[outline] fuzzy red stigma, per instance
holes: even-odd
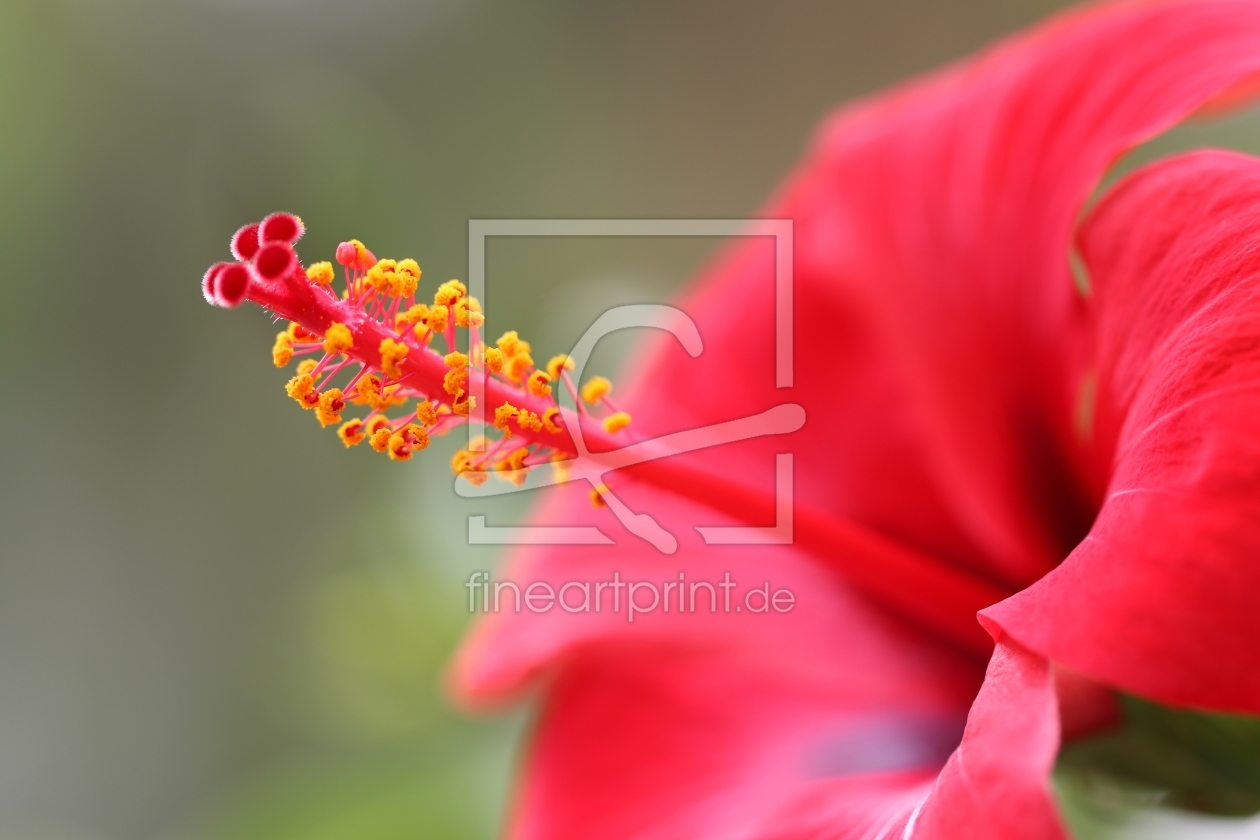
[[[260,223],[258,238],[261,243],[281,242],[291,244],[299,240],[305,231],[304,226],[299,217],[283,212],[271,214]]]
[[[258,251],[260,246],[258,224],[250,224],[239,229],[232,237],[230,247],[232,254],[239,260],[244,262],[252,259]]]
[[[247,267],[240,263],[216,263],[203,276],[202,288],[203,294],[208,303],[226,308],[232,308],[240,304],[245,298],[250,281],[250,276]]]
[[[254,266],[260,278],[269,281],[279,280],[293,273],[300,266],[297,257],[288,242],[273,242],[263,246],[258,252],[254,260]]]

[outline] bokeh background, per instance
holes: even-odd
[[[957,57],[1052,10],[1049,0],[850,0],[846,2],[598,3],[558,0],[525,3],[433,0],[3,0],[0,4],[0,386],[8,418],[0,451],[0,840],[491,838],[498,826],[527,712],[473,720],[451,710],[441,694],[441,670],[468,619],[463,582],[471,570],[493,568],[495,554],[465,545],[463,517],[473,511],[509,523],[527,500],[470,506],[454,497],[442,449],[405,466],[342,446],[287,400],[268,353],[275,330],[257,308],[224,313],[201,301],[198,280],[237,226],[282,208],[306,219],[305,260],[328,259],[337,241],[356,235],[382,256],[417,257],[429,281],[465,276],[468,218],[750,216],[799,154],[818,118],[836,104]],[[545,356],[565,349],[607,305],[667,297],[719,243],[707,241],[496,241],[489,260],[491,326],[518,328]],[[1257,146],[1254,120],[1219,129],[1238,146]],[[611,343],[591,368],[616,371],[631,345]]]

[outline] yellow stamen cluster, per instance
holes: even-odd
[[[355,446],[362,442],[367,436],[363,422],[357,418],[346,422],[341,425],[338,430],[338,436],[347,448]]]
[[[463,283],[458,280],[452,279],[440,285],[435,294],[434,299],[434,304],[444,306],[451,307],[467,294],[467,289]]]
[[[387,444],[388,454],[391,460],[402,461],[409,460],[415,452],[425,449],[429,444],[429,435],[423,427],[415,424],[407,424],[402,428],[392,433],[389,438]]]
[[[420,268],[414,260],[408,259],[397,261],[390,259],[381,259],[369,269],[366,276],[366,281],[377,293],[393,298],[405,298],[413,296],[417,290],[421,274]]]
[[[403,377],[401,364],[406,357],[409,350],[408,344],[389,338],[384,338],[379,347],[379,351],[381,358],[381,368],[386,375],[394,380]]]
[[[405,333],[407,329],[412,328],[416,339],[423,339],[431,337],[427,324],[430,310],[428,306],[421,303],[412,306],[398,315],[395,321],[395,330],[400,333]]]
[[[530,452],[528,448],[522,447],[512,451],[508,456],[502,459],[495,464],[498,476],[518,486],[523,485],[527,477],[528,470],[524,463]]]
[[[508,421],[514,418],[520,413],[518,409],[506,401],[501,406],[495,409],[495,413],[494,426],[505,433],[509,438],[511,435],[511,430],[508,425]]]
[[[514,331],[505,332],[492,346],[482,346],[476,332],[486,321],[481,305],[458,279],[439,284],[430,303],[415,300],[422,274],[416,260],[377,259],[356,239],[337,248],[337,261],[345,270],[346,289],[339,296],[332,288],[338,277],[333,263],[317,261],[305,270],[306,279],[321,292],[314,299],[322,311],[308,319],[294,315],[311,330],[294,321],[275,337],[271,358],[276,367],[285,367],[298,356],[308,354],[286,385],[286,393],[306,410],[312,410],[321,426],[336,426],[338,437],[347,448],[366,443],[395,461],[406,461],[468,416],[475,403],[467,391],[473,376],[494,376],[515,386],[521,400],[503,401],[494,411],[494,425],[503,435],[498,441],[479,441],[452,457],[452,471],[478,484],[491,472],[521,484],[533,465],[563,461],[565,451],[542,436],[564,434],[564,418],[554,396],[556,382],[574,388],[565,373],[575,367],[568,355],[553,356],[544,369],[535,369],[531,345]],[[612,385],[595,376],[582,392],[592,404],[607,396]],[[630,417],[604,400],[610,414],[602,422],[612,432],[625,427]],[[466,353],[455,349],[455,328],[470,330],[472,351]],[[349,404],[367,407],[366,417],[342,418]],[[439,392],[433,378],[444,367]],[[446,352],[439,355],[435,344],[446,343]]]
[[[323,345],[325,352],[331,355],[341,354],[353,348],[353,335],[348,327],[340,323],[332,323],[326,332]]]
[[[490,372],[496,374],[502,372],[505,361],[505,354],[496,347],[494,348],[487,348],[485,351],[485,365]]]
[[[452,471],[457,477],[462,476],[475,486],[481,486],[488,478],[488,474],[484,472],[479,464],[479,455],[467,449],[460,449],[452,457],[450,463]],[[485,437],[477,437],[470,444],[476,449],[484,449],[486,445]]]
[[[496,343],[497,348],[503,356],[502,372],[512,382],[519,383],[526,377],[533,368],[533,360],[531,354],[531,345],[519,337],[517,331],[510,331],[503,334]]]
[[[342,390],[338,388],[333,388],[319,394],[316,409],[316,417],[322,428],[341,421],[341,413],[345,407]]]
[[[308,278],[317,285],[330,288],[335,277],[335,272],[330,262],[315,262],[307,269],[306,274]]]
[[[484,323],[485,317],[481,310],[480,302],[476,298],[466,297],[457,301],[454,305],[454,309],[457,326],[465,328],[480,328]]]
[[[436,408],[431,401],[426,399],[419,402],[416,407],[417,419],[426,426],[431,426],[437,422],[438,417],[438,413]]]
[[[574,370],[574,361],[567,355],[561,354],[551,358],[546,365],[547,373],[551,381],[555,381],[560,379],[562,371]]]
[[[444,305],[434,305],[429,311],[426,321],[426,325],[430,331],[436,334],[444,333],[447,329],[449,322],[449,309]]]
[[[538,414],[526,410],[522,410],[516,415],[516,420],[519,428],[523,431],[532,431],[537,432],[543,430],[543,424],[541,418]]]
[[[292,378],[286,386],[286,393],[305,409],[315,409],[318,403],[318,395],[315,391],[313,379],[309,374],[300,373]]]
[[[543,371],[539,370],[535,370],[527,379],[527,387],[530,393],[539,397],[546,397],[551,395],[552,391],[550,383],[554,377]]]
[[[625,412],[617,412],[603,419],[603,427],[608,433],[612,434],[627,428],[631,423],[631,416]]]
[[[288,331],[284,331],[277,334],[272,351],[272,356],[275,367],[279,368],[283,368],[292,360],[294,353],[292,337]]]
[[[601,376],[594,376],[582,387],[581,392],[582,399],[587,403],[592,405],[598,402],[612,391],[612,385],[609,380]]]

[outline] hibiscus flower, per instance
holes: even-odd
[[[842,110],[822,127],[810,153],[763,213],[795,223],[795,388],[774,389],[773,257],[767,240],[743,240],[705,272],[679,306],[694,318],[706,347],[694,360],[670,337],[649,344],[633,362],[633,382],[619,400],[644,438],[730,420],[790,401],[805,407],[806,425],[792,436],[761,438],[669,458],[695,482],[662,482],[659,463],[614,472],[608,482],[630,509],[650,512],[680,543],[673,556],[627,534],[576,485],[550,490],[536,524],[597,525],[618,538],[615,546],[542,546],[517,551],[500,577],[525,584],[629,578],[769,581],[796,596],[788,613],[651,612],[628,623],[625,614],[501,609],[482,618],[455,664],[452,683],[467,703],[493,706],[535,691],[542,710],[524,760],[508,833],[515,838],[1059,838],[1066,835],[1046,782],[1063,734],[1108,714],[1104,685],[1170,705],[1260,714],[1260,434],[1260,160],[1210,150],[1159,161],[1130,175],[1087,209],[1088,198],[1119,155],[1189,116],[1241,102],[1260,74],[1260,4],[1252,2],[1128,3],[1070,13],[942,72]],[[776,453],[795,454],[795,545],[706,545],[694,526],[773,523]]]
[[[624,394],[597,377],[580,389],[593,409],[561,410],[552,389],[579,390],[564,356],[536,368],[529,344],[512,332],[480,350],[481,306],[457,280],[439,286],[432,305],[416,303],[421,271],[414,261],[379,260],[358,241],[337,249],[347,288],[338,295],[330,262],[302,268],[293,250],[302,222],[282,213],[237,232],[233,262],[212,267],[202,286],[209,301],[229,307],[249,299],[292,321],[272,351],[278,367],[307,352],[287,391],[351,447],[363,443],[402,462],[485,405],[499,433],[456,454],[451,466],[476,484],[492,469],[516,482],[547,461],[573,465],[575,427],[596,452],[798,404],[806,418],[800,429],[641,463],[611,472],[594,497],[577,481],[549,490],[535,524],[595,526],[617,538],[612,545],[538,546],[516,552],[496,582],[561,594],[546,610],[502,608],[482,617],[452,668],[453,689],[469,705],[498,706],[533,692],[541,706],[509,820],[512,838],[1064,838],[1047,779],[1062,738],[1114,721],[1113,689],[1166,705],[1260,715],[1260,434],[1260,160],[1216,150],[1177,156],[1137,170],[1086,206],[1109,166],[1124,152],[1187,117],[1236,105],[1260,87],[1260,2],[1211,0],[1098,6],[1066,15],[935,75],[844,109],[824,125],[810,153],[764,213],[794,224],[795,386],[776,389],[774,255],[763,237],[732,246],[681,301],[704,342],[697,357],[670,336],[642,348]],[[709,544],[696,527],[775,523],[779,454],[793,455],[791,544]],[[650,609],[589,609],[590,584],[656,580]],[[672,554],[619,528],[628,511],[645,512],[677,543]],[[743,585],[735,610],[718,608],[717,581]],[[349,404],[364,406],[366,417],[342,421]],[[457,329],[468,330],[470,353],[457,350]]]

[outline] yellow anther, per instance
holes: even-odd
[[[292,338],[288,330],[277,334],[272,350],[273,364],[278,368],[283,368],[291,361],[293,354]]]
[[[301,374],[293,376],[286,386],[286,393],[305,409],[314,409],[318,403],[318,395],[315,389],[312,377],[308,374]]]
[[[353,347],[353,337],[349,328],[342,324],[334,322],[327,329],[323,346],[326,352],[333,355],[344,353]]]
[[[454,414],[458,416],[467,417],[471,408],[475,408],[476,404],[475,397],[464,395],[457,395],[452,403],[452,410]]]
[[[503,353],[505,357],[510,358],[516,355],[519,349],[523,348],[524,352],[528,353],[530,350],[530,345],[519,338],[518,333],[513,330],[504,333],[496,342],[497,348]]]
[[[381,382],[378,376],[372,375],[367,375],[358,380],[355,393],[350,401],[360,404],[367,404],[372,405],[374,401],[381,396],[380,391]]]
[[[530,453],[527,448],[518,448],[496,464],[499,472],[495,473],[502,479],[518,486],[523,485],[528,475],[528,468],[523,463]]]
[[[441,333],[445,332],[448,326],[449,313],[448,308],[444,305],[436,305],[431,308],[426,322],[429,329],[434,333]]]
[[[468,379],[468,372],[464,369],[449,369],[444,377],[443,386],[446,393],[457,397],[464,392],[464,387],[467,383]]]
[[[479,301],[475,298],[465,297],[457,301],[454,306],[457,327],[474,328],[484,325],[484,318]]]
[[[401,363],[407,355],[409,348],[408,344],[389,338],[384,338],[380,344],[379,351],[381,358],[381,368],[386,375],[392,378],[397,379],[402,377]]]
[[[379,430],[390,428],[390,421],[387,417],[378,414],[370,418],[367,422],[365,428],[368,435],[375,435]]]
[[[447,354],[443,359],[448,368],[463,370],[468,367],[469,359],[467,355],[461,352],[456,351]]]
[[[527,374],[532,369],[533,361],[528,352],[523,352],[518,348],[517,353],[509,360],[505,374],[512,382],[520,382]]]
[[[348,448],[358,445],[367,437],[363,422],[356,418],[343,423],[338,430],[338,435],[344,445]]]
[[[367,271],[366,281],[379,293],[386,293],[395,282],[397,263],[391,259],[381,259]]]
[[[373,374],[361,378],[358,382],[355,395],[350,400],[357,404],[365,404],[369,406],[375,411],[383,411],[396,404],[396,400],[392,395],[397,387],[392,387],[383,391],[380,377]]]
[[[409,297],[415,294],[421,274],[418,264],[412,259],[405,259],[397,263],[395,272],[389,276],[390,285],[389,294],[395,297]]]
[[[551,358],[546,365],[546,369],[549,376],[552,381],[560,380],[561,370],[572,370],[574,367],[574,361],[567,355],[561,354]]]
[[[625,412],[617,412],[604,419],[603,424],[605,431],[611,434],[616,433],[628,427],[631,423],[631,416]]]
[[[552,462],[552,466],[556,480],[560,483],[567,482],[571,471],[570,467],[562,454],[557,456]]]
[[[356,263],[361,265],[367,260],[368,250],[362,242],[356,239],[351,239],[350,244],[355,248],[356,254]]]
[[[519,414],[519,410],[508,402],[504,402],[503,405],[495,409],[494,426],[510,436],[511,432],[507,422]]]
[[[606,378],[599,376],[594,376],[582,387],[581,392],[582,399],[589,404],[594,404],[612,391],[612,383]]]
[[[297,376],[308,375],[312,373],[317,365],[316,361],[312,359],[306,359],[299,363],[296,369]]]
[[[387,426],[378,429],[372,433],[369,439],[370,445],[375,452],[386,452],[393,434]]]
[[[518,426],[524,431],[541,431],[543,427],[542,419],[536,414],[527,410],[521,410],[516,418]]]
[[[287,331],[294,342],[310,342],[318,340],[316,336],[296,322],[290,322],[287,328]]]
[[[429,313],[429,307],[424,304],[416,304],[403,312],[399,313],[395,321],[395,328],[399,333],[410,326],[422,324],[427,320]],[[419,337],[419,330],[416,335]]]
[[[335,273],[332,264],[326,261],[322,261],[311,264],[306,271],[306,275],[310,281],[318,285],[327,287],[331,285],[335,277]]]
[[[436,409],[432,402],[426,399],[417,404],[416,409],[417,419],[426,426],[430,426],[437,422],[438,417]]]
[[[555,422],[560,415],[559,409],[553,406],[545,410],[541,418],[543,428],[552,433],[560,433],[563,429]]]
[[[606,503],[602,494],[609,491],[605,484],[600,484],[591,490],[589,495],[592,506],[599,508],[606,507]]]
[[[471,469],[474,463],[474,458],[472,454],[466,450],[460,448],[452,457],[450,461],[451,468],[453,473],[458,476]]]
[[[521,470],[525,468],[524,462],[530,453],[528,448],[522,447],[513,451],[504,459],[502,463],[507,469],[514,470]]]
[[[500,350],[496,348],[487,348],[485,351],[485,364],[487,369],[493,373],[498,373],[502,371],[505,359],[504,353]]]
[[[530,393],[539,397],[551,396],[552,391],[550,384],[553,378],[543,371],[534,371],[528,378],[527,386]]]
[[[385,386],[378,410],[382,411],[390,407],[400,406],[406,403],[407,399],[405,395],[398,393],[402,389],[398,384]]]
[[[480,486],[488,479],[488,475],[483,471],[476,471],[476,457],[466,450],[460,450],[451,458],[451,466],[453,473],[457,476],[462,476],[475,486]]]
[[[316,410],[316,416],[322,428],[341,421],[341,413],[345,407],[342,390],[336,387],[320,394]]]
[[[408,460],[413,456],[414,452],[425,449],[429,444],[429,436],[423,428],[414,424],[409,424],[390,436],[387,443],[388,453],[391,460],[404,461]]]
[[[455,302],[466,295],[467,289],[459,280],[453,279],[440,285],[435,294],[434,301],[435,305],[449,307],[455,304]]]
[[[399,271],[388,275],[389,283],[388,294],[393,297],[404,298],[414,295],[418,287],[418,279],[407,273]]]
[[[397,263],[397,271],[415,278],[418,282],[422,275],[422,272],[416,260],[408,258],[402,260]]]

